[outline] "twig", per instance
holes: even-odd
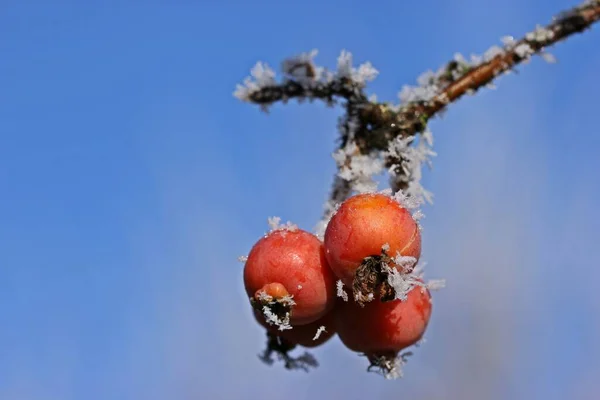
[[[284,79],[280,82],[275,81],[275,73],[266,64],[258,63],[251,72],[254,79],[247,78],[244,85],[239,85],[234,95],[242,100],[260,105],[265,112],[275,102],[296,99],[300,101],[319,99],[332,106],[341,98],[347,111],[338,125],[340,132],[340,148],[334,154],[338,169],[320,227],[325,226],[337,204],[356,192],[371,190],[375,186],[372,178],[386,167],[390,174],[390,185],[394,191],[400,190],[420,201],[431,201],[431,194],[420,186],[421,168],[433,155],[431,134],[427,130],[428,121],[445,110],[448,105],[466,94],[471,94],[491,84],[496,77],[529,60],[532,55],[542,55],[546,60],[553,61],[545,49],[577,33],[583,32],[600,19],[600,0],[588,0],[580,5],[560,14],[549,24],[544,27],[539,26],[518,41],[505,36],[503,47],[494,46],[482,57],[473,57],[469,62],[459,54],[437,72],[428,72],[420,77],[418,87],[405,87],[400,94],[401,104],[395,105],[367,97],[364,91],[367,82],[375,78],[378,72],[368,62],[354,69],[350,53],[343,51],[339,58],[336,73],[314,65],[315,50],[285,61],[282,65]]]

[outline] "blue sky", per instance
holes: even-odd
[[[0,399],[240,399],[262,397],[297,399],[402,396],[424,399],[483,398],[597,399],[600,373],[600,308],[596,293],[600,276],[596,237],[600,237],[598,132],[596,111],[600,89],[600,31],[596,28],[553,49],[559,63],[551,65],[537,59],[473,98],[464,99],[431,124],[438,156],[423,182],[436,196],[435,206],[425,208],[424,253],[430,277],[446,277],[449,286],[437,294],[427,342],[409,363],[404,380],[388,382],[364,372],[365,362],[334,341],[315,352],[323,365],[310,375],[262,365],[255,356],[263,346],[263,332],[253,321],[245,299],[237,255],[245,254],[267,228],[266,218],[275,214],[311,230],[317,221],[334,172],[333,151],[337,111],[318,104],[275,106],[269,116],[233,98],[232,91],[258,59],[277,67],[282,58],[318,47],[318,61],[332,68],[341,49],[351,50],[357,62],[371,61],[381,74],[368,90],[384,100],[395,100],[397,91],[428,68],[436,69],[456,52],[480,54],[506,34],[519,36],[575,2],[541,0],[492,2],[427,0],[419,2],[192,2],[122,2],[108,3],[4,1],[0,20]]]

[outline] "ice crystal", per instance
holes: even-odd
[[[249,101],[251,94],[265,87],[276,85],[275,75],[276,77],[275,71],[269,67],[266,63],[258,62],[251,70],[251,76],[246,78],[242,84],[238,84],[234,93],[234,96],[243,101]]]
[[[324,326],[320,326],[317,330],[315,334],[315,335],[312,340],[316,340],[320,337],[322,333],[326,332],[326,327]]]
[[[348,300],[348,295],[344,289],[344,285],[342,281],[340,280],[339,279],[336,283],[337,292],[337,296],[342,298],[343,300],[347,302]]]
[[[298,230],[298,226],[289,221],[284,224],[281,223],[281,218],[277,216],[272,216],[274,217],[268,217],[268,224],[270,228],[270,232],[279,231],[287,231],[294,232]]]

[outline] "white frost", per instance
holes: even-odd
[[[353,58],[352,54],[345,50],[343,50],[337,60],[337,71],[336,76],[339,78],[348,78],[362,86],[363,86],[368,82],[374,80],[378,74],[378,70],[374,68],[370,62],[363,63],[357,69],[352,66]]]
[[[320,326],[317,330],[315,335],[312,340],[314,340],[313,341],[318,339],[322,333],[326,332],[326,330],[325,326]]]
[[[281,223],[281,218],[276,216],[272,216],[274,217],[268,217],[267,221],[270,228],[271,228],[270,232],[279,231],[283,230],[286,231],[294,232],[298,230],[298,226],[289,221],[284,224]]]
[[[274,70],[269,67],[266,63],[258,62],[251,70],[251,76],[246,78],[242,84],[238,84],[234,93],[235,97],[243,101],[248,101],[251,95],[255,92],[267,86],[272,86],[276,84],[275,77],[276,75]]]
[[[342,298],[343,300],[347,302],[348,300],[348,295],[344,289],[344,285],[342,281],[340,280],[339,279],[336,283],[337,292],[337,296]]]

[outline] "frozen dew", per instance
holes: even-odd
[[[257,293],[257,300],[261,302],[268,303],[269,303],[273,301],[273,297],[269,295],[263,290],[262,290]]]
[[[424,214],[421,210],[417,210],[412,214],[412,218],[417,222],[418,222],[422,219],[423,219],[425,215]]]
[[[370,62],[363,63],[357,68],[352,67],[353,57],[351,53],[343,49],[337,60],[337,70],[336,77],[349,79],[355,83],[362,87],[368,82],[373,80],[377,77],[379,73]]]
[[[444,279],[433,279],[428,281],[427,281],[426,285],[425,285],[427,289],[434,291],[436,290],[440,290],[446,287],[446,280]]]
[[[312,341],[319,339],[322,333],[326,332],[326,327],[324,326],[320,326],[317,330],[314,337],[313,337]]]
[[[508,48],[512,48],[516,42],[513,36],[506,35],[508,36],[504,36],[501,38],[501,42],[505,45],[504,46]]]
[[[340,280],[339,279],[336,283],[337,292],[337,296],[341,298],[345,301],[347,302],[348,300],[348,295],[344,289],[344,285],[342,281]]]
[[[376,153],[368,154],[361,154],[359,149],[355,142],[351,141],[345,147],[333,153],[332,155],[338,167],[338,176],[344,180],[350,183],[353,190],[360,193],[376,191],[378,184],[372,177],[382,172],[384,168],[384,161]]]
[[[296,304],[293,299],[293,296],[285,296],[276,300],[264,291],[260,291],[257,295],[256,300],[263,304],[262,311],[266,321],[270,325],[274,325],[278,327],[278,329],[282,331],[288,329],[292,329],[290,322],[290,313],[286,311],[283,317],[274,313],[271,307],[277,304],[289,308]]]
[[[540,43],[545,43],[553,39],[554,35],[553,31],[539,25],[537,25],[535,30],[526,34],[525,38],[530,41],[534,41]]]
[[[269,325],[273,325],[277,326],[280,331],[291,329],[293,328],[290,324],[290,315],[287,311],[284,316],[280,317],[273,313],[271,309],[268,305],[264,305],[262,310],[266,321]]]
[[[272,216],[274,217],[268,217],[267,221],[270,228],[270,234],[271,232],[280,231],[287,231],[294,232],[298,230],[298,226],[289,221],[284,224],[281,223],[281,218],[277,216]]]
[[[514,50],[515,54],[522,58],[527,58],[533,54],[534,52],[531,46],[527,43],[522,43],[518,45],[517,45]]]
[[[405,352],[394,358],[390,358],[385,356],[377,356],[369,357],[369,361],[372,363],[368,370],[374,369],[378,373],[388,380],[393,380],[398,379],[403,377],[403,368],[407,361],[408,357],[412,355],[412,352]]]
[[[235,97],[243,101],[249,101],[252,94],[257,91],[265,87],[276,85],[275,75],[275,71],[268,66],[268,64],[262,62],[258,62],[251,70],[251,77],[245,78],[243,84],[238,84],[234,93]]]
[[[417,264],[416,258],[409,256],[402,256],[398,251],[396,256],[392,258],[393,264],[399,268],[393,267],[384,262],[381,270],[387,274],[387,282],[395,290],[395,299],[402,301],[406,301],[409,293],[416,287],[420,287],[424,290],[438,290],[445,287],[445,279],[430,280],[426,282],[424,280],[424,263]]]
[[[540,55],[544,61],[545,61],[548,63],[556,63],[557,61],[556,57],[552,54],[547,52],[541,52]]]
[[[433,203],[433,197],[432,193],[423,188],[420,182],[422,177],[422,165],[425,164],[431,167],[431,158],[437,155],[432,149],[433,137],[429,130],[426,130],[416,138],[409,137],[407,138],[397,137],[389,143],[388,148],[384,156],[400,161],[391,166],[388,171],[390,175],[391,180],[402,179],[402,181],[407,182],[406,195],[420,203],[426,202]]]
[[[352,54],[346,50],[342,50],[340,55],[337,60],[337,76],[344,78],[350,78],[352,73]]]
[[[491,47],[484,53],[483,58],[486,62],[491,60],[500,55],[504,54],[504,50],[500,47],[496,45],[495,45]]]

